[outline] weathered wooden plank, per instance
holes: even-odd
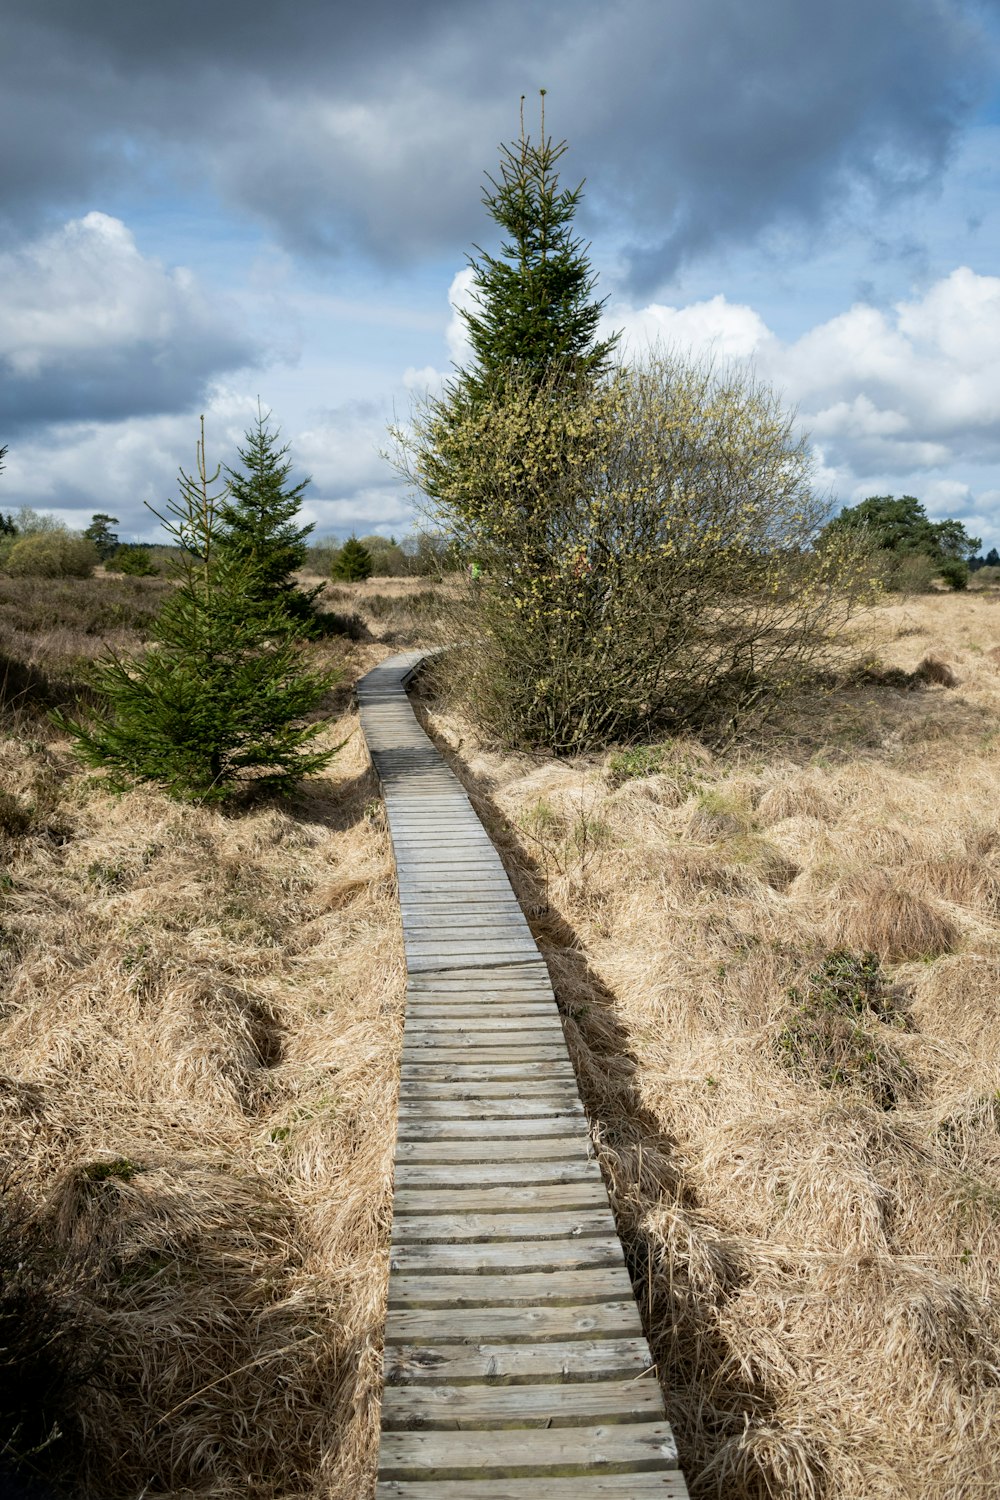
[[[455,1048],[465,1050],[496,1047],[508,1049],[543,1047],[557,1052],[564,1047],[562,1027],[557,1020],[547,1028],[543,1028],[543,1036],[536,1035],[537,1027],[516,1028],[493,1025],[491,1017],[483,1017],[475,1027],[442,1029],[412,1025],[404,1029],[404,1048],[414,1050]]]
[[[531,966],[519,966],[517,974],[506,974],[499,972],[494,976],[497,989],[517,987],[539,987],[552,994],[551,983],[546,966],[540,959]],[[464,981],[481,985],[484,981],[484,977],[480,969],[470,965],[465,975],[459,973],[451,976],[449,983],[452,988],[460,988]]]
[[[442,974],[409,973],[407,984],[407,1001],[440,1004],[452,1003],[459,1006],[511,1003],[526,1003],[545,1004],[555,1009],[556,1002],[550,986],[537,982],[531,963],[518,961],[515,965],[497,964],[471,971],[466,967],[454,967]]]
[[[528,955],[536,951],[528,929],[511,922],[465,929],[424,924],[415,927],[405,916],[402,925],[407,957],[447,957],[451,960],[461,956],[466,964],[470,957],[485,963],[514,961],[519,955]]]
[[[487,880],[499,881],[506,878],[499,860],[485,858],[477,851],[471,851],[467,854],[422,852],[406,853],[394,850],[394,854],[398,877],[402,880],[412,879],[416,887],[426,880],[445,880],[453,876],[459,883],[474,880],[478,888]]]
[[[416,804],[433,804],[440,806],[456,796],[455,784],[429,765],[423,764],[414,757],[395,757],[384,751],[379,751],[376,756],[376,769],[382,783],[387,800],[391,801],[394,792],[402,792]]]
[[[453,898],[431,895],[421,896],[404,893],[400,899],[402,905],[435,908],[445,905],[450,900],[455,907],[468,906],[483,898],[477,896],[476,884],[471,882],[465,893]],[[491,895],[489,899],[508,910],[514,905],[521,910],[508,882],[505,892],[499,891]]]
[[[456,1190],[463,1188],[546,1185],[593,1182],[603,1186],[603,1178],[596,1160],[579,1157],[573,1159],[529,1161],[521,1160],[487,1163],[440,1163],[428,1164],[399,1161],[395,1169],[395,1189],[402,1190],[440,1188]]]
[[[552,1023],[562,1023],[562,1016],[551,999],[543,996],[516,997],[504,1000],[492,1000],[466,996],[445,997],[412,995],[407,998],[406,1019],[418,1022],[431,1019],[454,1022],[460,1025],[472,1022],[474,1030],[476,1024],[490,1024],[522,1016],[533,1019],[543,1019]]]
[[[463,1046],[460,1032],[449,1033],[451,1045],[441,1046],[430,1041],[423,1043],[424,1032],[414,1027],[412,1047],[404,1037],[405,1054],[401,1057],[401,1066],[411,1069],[414,1080],[440,1078],[460,1082],[465,1077],[474,1078],[477,1071],[483,1075],[480,1081],[509,1080],[510,1074],[493,1075],[489,1071],[491,1057],[499,1058],[498,1066],[509,1068],[523,1065],[530,1070],[525,1073],[525,1079],[549,1078],[570,1084],[578,1090],[575,1074],[563,1046],[563,1057],[533,1057],[533,1050],[526,1045],[513,1049],[503,1046],[504,1031],[496,1031],[497,1043],[493,1046]],[[538,1028],[538,1048],[551,1052],[556,1050],[556,1044],[546,1030]],[[428,1054],[434,1054],[436,1061],[430,1063]]]
[[[454,840],[437,839],[429,831],[425,834],[412,833],[404,839],[398,838],[393,833],[392,844],[394,856],[401,858],[404,863],[414,863],[426,859],[437,860],[441,858],[467,860],[478,859],[481,868],[493,870],[502,865],[493,846],[486,841],[486,845],[466,834]]]
[[[531,964],[519,964],[515,966],[496,966],[489,969],[454,969],[443,975],[409,975],[407,985],[408,1000],[425,1000],[440,1004],[450,1002],[469,1004],[498,1003],[524,1001],[544,1002],[551,1005],[556,1004],[550,983],[540,981]]]
[[[418,1001],[407,1007],[407,1021],[413,1024],[413,1029],[435,1034],[439,1046],[454,1044],[464,1031],[466,1037],[472,1038],[481,1031],[492,1036],[503,1030],[510,1036],[516,1036],[520,1030],[538,1031],[540,1020],[552,1026],[556,1043],[565,1049],[563,1040],[562,1017],[550,1000],[540,1000],[536,1003],[517,1000],[507,1015],[493,1011],[496,1003],[485,999],[470,1004],[468,1000],[454,1005],[450,1015],[436,1015],[434,1021],[454,1021],[452,1026],[420,1025],[425,1016]],[[519,1015],[528,1018],[525,1028],[503,1024]],[[435,1000],[434,1005],[439,1011],[441,1002]]]
[[[481,822],[467,803],[465,812],[459,815],[453,808],[446,819],[430,814],[409,814],[397,810],[394,815],[390,832],[393,840],[419,840],[425,838],[432,838],[452,840],[460,838],[474,840],[488,849],[491,854],[495,854],[496,850]]]
[[[569,1210],[545,1210],[521,1212],[485,1211],[481,1213],[400,1214],[393,1219],[391,1244],[395,1245],[418,1241],[429,1243],[455,1243],[466,1240],[522,1240],[609,1235],[617,1233],[609,1207],[603,1205]]]
[[[445,954],[433,951],[423,954],[417,954],[407,951],[407,967],[411,974],[421,973],[436,974],[446,973],[450,969],[466,963],[468,955],[464,952],[457,954]],[[483,955],[484,960],[493,963],[507,962],[510,951],[508,944]]]
[[[596,1424],[570,1430],[563,1428],[496,1429],[483,1432],[434,1430],[384,1434],[380,1458],[380,1476],[405,1478],[425,1474],[440,1478],[457,1477],[474,1478],[492,1471],[503,1475],[542,1474],[550,1466],[565,1474],[567,1469],[585,1472],[587,1468],[615,1467],[626,1472],[677,1467],[677,1452],[671,1429],[662,1418],[657,1422]]]
[[[406,807],[408,803],[422,811],[427,811],[427,798],[420,792],[411,792],[404,786],[393,786],[384,796],[385,805],[394,809]],[[472,807],[458,778],[445,770],[444,775],[450,775],[451,780],[443,792],[439,792],[436,798],[430,799],[438,810],[446,810],[458,802],[465,807]]]
[[[639,1318],[631,1293],[626,1301],[571,1305],[526,1306],[443,1307],[424,1309],[389,1309],[385,1328],[385,1344],[455,1344],[506,1341],[517,1343],[541,1340],[640,1336]]]
[[[542,1034],[533,1046],[524,1033],[506,1033],[498,1031],[491,1036],[478,1032],[463,1041],[461,1032],[451,1033],[443,1039],[436,1039],[421,1031],[404,1034],[402,1060],[407,1066],[434,1063],[445,1067],[480,1064],[487,1066],[494,1057],[498,1063],[532,1062],[562,1064],[567,1056],[561,1036],[554,1040]]]
[[[456,872],[432,873],[405,870],[397,873],[400,889],[410,896],[418,897],[433,894],[468,897],[471,882]],[[504,875],[490,872],[476,877],[474,887],[476,892],[494,899],[502,894],[507,883]]]
[[[650,1368],[649,1350],[643,1338],[578,1339],[533,1343],[483,1342],[479,1344],[392,1345],[385,1350],[384,1373],[386,1384],[413,1384],[423,1381],[435,1384],[477,1380],[505,1380],[558,1378],[579,1380],[639,1376]]]
[[[544,1034],[546,1026],[553,1028],[553,1035],[563,1046],[564,1059],[569,1062],[569,1055],[564,1043],[562,1017],[550,1004],[524,1005],[520,1002],[509,1008],[505,1014],[495,1014],[489,1001],[469,1007],[458,1005],[446,1009],[429,1003],[426,1010],[416,1005],[408,1012],[406,1024],[412,1025],[414,1032],[428,1030],[437,1022],[451,1021],[455,1024],[439,1032],[439,1042],[447,1046],[447,1037],[461,1036],[464,1030],[470,1034],[483,1029],[493,1030],[497,1035],[516,1033],[520,1030],[543,1033],[539,1035],[539,1044],[554,1045]],[[503,1024],[522,1020],[526,1023],[523,1028]]]
[[[679,1470],[664,1470],[659,1472],[594,1473],[570,1478],[553,1478],[547,1473],[542,1481],[537,1478],[498,1477],[483,1479],[441,1480],[436,1478],[409,1480],[381,1479],[376,1487],[375,1500],[687,1500],[687,1490]]]
[[[547,1098],[553,1102],[562,1100],[569,1104],[578,1103],[578,1094],[574,1081],[568,1077],[562,1081],[542,1079],[527,1082],[501,1081],[490,1080],[473,1083],[432,1076],[430,1079],[408,1079],[400,1096],[410,1102],[422,1099],[458,1100],[515,1099]]]
[[[412,906],[431,907],[433,915],[440,916],[445,912],[450,916],[456,906],[462,906],[470,912],[476,908],[474,901],[465,899],[469,892],[469,886],[467,882],[465,890],[447,904],[439,902],[434,911],[435,903],[429,900],[421,900],[420,895],[403,885],[403,892],[412,899],[399,902],[405,919],[412,915]],[[521,927],[528,927],[528,920],[523,912],[517,912],[496,893],[496,884],[489,891],[493,906],[502,907],[502,916]],[[434,864],[423,864],[423,871],[436,879],[439,875]],[[402,870],[404,880],[406,876],[406,868],[396,864],[397,875]],[[474,884],[475,891],[482,891],[477,878]]]
[[[431,1242],[396,1241],[390,1248],[390,1270],[417,1273],[496,1273],[525,1270],[537,1272],[561,1270],[580,1270],[592,1267],[624,1267],[624,1255],[617,1234],[610,1234],[561,1239],[478,1242],[471,1241]]]
[[[476,966],[453,969],[438,979],[431,975],[408,975],[407,995],[416,998],[432,995],[442,999],[483,999],[500,1000],[513,998],[546,999],[554,1003],[555,999],[547,971],[538,969],[537,962],[519,961],[513,965]]]
[[[438,1081],[466,1082],[491,1081],[528,1082],[539,1079],[557,1082],[575,1082],[575,1074],[568,1060],[549,1059],[535,1062],[523,1061],[492,1064],[483,1061],[469,1062],[459,1056],[453,1060],[450,1055],[447,1061],[430,1061],[425,1057],[418,1061],[403,1060],[401,1067],[402,1082]]]
[[[397,1140],[396,1162],[409,1161],[426,1163],[463,1162],[486,1164],[491,1162],[564,1159],[586,1159],[593,1150],[589,1135],[575,1129],[560,1136],[523,1138],[513,1141],[508,1138],[498,1138],[494,1133],[474,1138],[449,1138]]]
[[[397,813],[393,818],[390,831],[393,847],[409,850],[468,847],[484,851],[491,858],[496,857],[496,850],[473,813],[464,818],[451,811],[444,820],[439,816],[422,819],[408,818]]]
[[[460,1119],[412,1118],[408,1116],[401,1119],[398,1137],[400,1141],[417,1139],[424,1140],[494,1139],[518,1142],[524,1139],[540,1139],[545,1136],[562,1137],[577,1129],[582,1137],[586,1132],[586,1120],[582,1115],[567,1113],[524,1120],[510,1119],[481,1119],[470,1117]]]
[[[486,937],[492,927],[503,933],[522,937],[531,932],[524,915],[498,903],[488,907],[457,902],[450,906],[428,910],[423,908],[414,909],[413,904],[401,905],[401,919],[404,926],[415,932],[431,932],[445,936],[449,935]]]
[[[632,1286],[624,1264],[605,1267],[591,1267],[583,1271],[564,1270],[468,1274],[407,1274],[397,1271],[390,1277],[388,1295],[389,1307],[420,1307],[444,1305],[460,1308],[491,1304],[509,1306],[578,1305],[589,1301],[622,1300],[632,1297]]]
[[[478,914],[474,912],[455,914],[451,912],[433,915],[404,912],[401,917],[404,931],[412,941],[473,941],[492,946],[489,939],[498,937],[523,942],[530,931],[523,917],[511,912]]]
[[[412,974],[441,974],[448,969],[464,968],[470,957],[480,960],[483,965],[496,965],[516,962],[518,950],[508,942],[479,950],[465,945],[459,948],[445,948],[440,945],[435,945],[415,951],[402,935],[406,950],[406,966]]]
[[[402,1091],[399,1103],[399,1118],[408,1122],[441,1121],[463,1121],[473,1118],[479,1121],[504,1122],[518,1120],[538,1122],[575,1114],[585,1123],[583,1108],[579,1101],[565,1097],[555,1100],[534,1096],[513,1099],[468,1097],[457,1099],[412,1098],[407,1091]]]
[[[462,972],[460,984],[453,985],[448,982],[451,975],[460,972],[453,970],[442,976],[424,975],[410,976],[407,987],[407,1011],[418,1015],[422,1006],[451,1006],[456,1017],[469,1009],[485,1014],[486,1006],[491,1010],[505,1006],[544,1010],[551,1014],[559,1012],[551,990],[531,981],[525,983],[497,984],[492,982],[498,973],[507,978],[508,970],[480,971],[481,982],[473,985]]]
[[[472,1015],[457,1007],[450,1016],[425,1015],[416,1007],[407,1017],[404,1032],[404,1046],[411,1042],[422,1050],[452,1051],[454,1061],[460,1061],[463,1052],[485,1048],[492,1057],[494,1049],[513,1046],[520,1052],[527,1052],[533,1045],[551,1050],[562,1049],[563,1059],[568,1060],[561,1017],[550,1007],[539,1007],[496,1017],[488,1005],[473,1008]],[[539,1057],[538,1061],[558,1061]]]
[[[512,1212],[516,1210],[604,1208],[609,1201],[602,1181],[585,1180],[554,1184],[529,1184],[518,1188],[506,1183],[492,1187],[432,1188],[428,1189],[410,1188],[396,1184],[393,1208],[397,1214],[478,1213],[495,1211]]]
[[[406,1012],[407,1020],[418,1022],[426,1019],[451,1020],[461,1025],[467,1023],[489,1024],[523,1016],[532,1020],[540,1018],[552,1023],[561,1022],[563,1018],[551,998],[540,995],[500,1000],[466,996],[445,997],[412,995],[408,997]]]
[[[478,1028],[495,1033],[526,1031],[543,1034],[550,1033],[558,1039],[563,1036],[560,1018],[554,1007],[505,1010],[501,1007],[474,1010],[473,1015],[476,1024],[470,1027],[468,1017],[447,1014],[425,1017],[417,1006],[408,1010],[405,1024],[407,1032],[432,1034],[443,1037],[451,1033],[465,1034]]]
[[[463,922],[478,919],[477,926],[489,925],[491,918],[493,925],[505,927],[509,925],[525,931],[530,930],[523,913],[516,911],[495,894],[495,885],[489,904],[483,900],[478,880],[473,888],[479,900],[466,899],[469,894],[468,888],[454,895],[449,903],[435,903],[421,897],[404,882],[402,888],[404,897],[410,896],[399,903],[403,922],[412,922],[418,919],[426,925],[443,924],[460,927]],[[428,865],[425,872],[437,879],[436,872]]]
[[[500,895],[470,892],[453,895],[432,895],[422,896],[405,892],[400,893],[398,902],[403,919],[463,922],[489,922],[491,918],[527,922],[522,911]]]
[[[531,1385],[386,1386],[383,1397],[382,1422],[384,1430],[435,1429],[458,1430],[469,1428],[487,1430],[503,1427],[577,1427],[588,1422],[662,1421],[662,1396],[654,1376],[631,1380],[556,1382]]]
[[[507,1054],[494,1071],[482,1052],[477,1052],[467,1061],[457,1049],[448,1049],[446,1053],[435,1051],[429,1055],[426,1051],[410,1053],[405,1057],[401,1066],[401,1084],[445,1082],[457,1085],[490,1082],[518,1084],[542,1081],[575,1088],[575,1076],[569,1063],[552,1058],[531,1063],[526,1055],[518,1060]]]

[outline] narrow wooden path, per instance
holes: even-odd
[[[458,781],[419,726],[404,689],[424,652],[396,656],[368,673],[358,685],[362,725],[382,788],[396,863],[408,977],[401,1078],[377,1500],[627,1500],[682,1500],[687,1494],[578,1091],[548,974],[493,846]]]

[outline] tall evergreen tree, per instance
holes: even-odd
[[[107,562],[118,547],[118,535],[111,528],[119,523],[117,518],[105,513],[97,513],[92,516],[91,524],[83,531],[83,537],[92,542],[97,551],[102,563]]]
[[[610,366],[618,335],[600,341],[597,336],[603,303],[592,297],[596,281],[585,246],[571,228],[583,188],[561,188],[558,167],[568,147],[546,135],[543,90],[540,140],[536,144],[525,131],[523,95],[519,139],[502,147],[498,177],[488,176],[483,202],[505,235],[497,256],[474,246],[480,258],[468,257],[473,273],[473,309],[463,312],[475,360],[448,382],[442,395],[427,397],[409,431],[390,429],[398,444],[397,467],[438,505],[437,522],[447,533],[457,516],[466,524],[473,515],[488,532],[491,518],[467,447],[456,435],[471,418],[489,428],[498,409],[517,406],[529,413],[536,445],[520,459],[532,466],[531,483],[523,486],[524,507],[533,509],[531,495],[556,486],[568,468],[581,460],[566,423],[567,404],[591,390]],[[546,570],[542,537],[526,566],[536,574]],[[549,410],[554,427],[544,439],[544,412]]]
[[[306,668],[299,655],[304,633],[290,622],[280,597],[262,599],[258,572],[228,544],[219,521],[227,491],[216,488],[221,470],[207,473],[203,422],[194,477],[180,470],[180,500],[166,502],[172,520],[155,512],[179,546],[178,585],[169,595],[151,631],[153,648],[141,658],[124,658],[111,653],[95,665],[92,680],[101,707],[84,722],[56,716],[59,724],[75,737],[81,758],[94,765],[109,768],[119,782],[153,780],[177,798],[209,802],[226,800],[242,789],[282,792],[328,763],[335,751],[317,750],[313,743],[324,724],[309,720],[335,676]]]
[[[313,602],[322,586],[307,593],[298,587],[292,575],[307,561],[307,539],[314,526],[295,524],[309,479],[288,485],[292,467],[288,445],[278,446],[279,432],[266,426],[270,413],[263,413],[258,405],[257,421],[245,434],[244,446],[237,449],[242,469],[226,467],[227,493],[219,502],[219,553],[235,563],[245,565],[253,579],[251,590],[261,602],[274,605],[295,625],[308,625],[314,617]]]
[[[536,144],[525,132],[523,95],[519,139],[501,147],[499,178],[489,176],[482,201],[506,237],[497,256],[475,246],[479,259],[470,256],[475,309],[462,312],[477,363],[459,377],[466,395],[474,399],[494,389],[496,381],[511,372],[541,380],[561,374],[576,378],[596,377],[606,369],[619,336],[599,341],[596,334],[604,302],[591,299],[596,282],[583,241],[574,235],[572,225],[582,194],[583,183],[572,189],[560,187],[558,166],[568,148],[565,140],[557,144],[545,133],[544,96],[542,92],[540,139]]]

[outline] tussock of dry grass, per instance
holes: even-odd
[[[760,740],[676,762],[637,746],[615,762],[550,763],[478,749],[470,726],[433,707],[432,727],[460,750],[471,791],[499,841],[552,973],[693,1494],[735,1500],[981,1500],[1000,1493],[1000,989],[997,819],[1000,613],[991,598],[944,596],[890,606],[873,615],[868,636],[903,686],[862,678],[791,706]],[[836,949],[879,954],[886,987],[824,1009],[815,977]],[[927,669],[944,661],[957,684]]]
[[[829,893],[830,907],[826,930],[829,947],[845,947],[864,952],[871,951],[888,962],[900,962],[908,958],[937,957],[954,949],[959,937],[958,927],[944,913],[881,870],[871,870],[849,876]]]

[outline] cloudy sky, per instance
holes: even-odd
[[[381,457],[386,424],[463,355],[454,307],[467,289],[466,253],[493,242],[480,191],[502,141],[516,134],[519,96],[547,88],[547,127],[570,142],[564,176],[588,181],[580,216],[608,318],[634,353],[652,339],[749,361],[794,404],[815,448],[818,484],[844,505],[872,493],[916,493],[934,516],[958,515],[990,546],[1000,532],[1000,0],[616,0],[480,0],[476,6],[451,0],[285,0],[176,0],[164,7],[123,0],[0,0],[5,56],[0,118],[0,442],[9,444],[0,508],[30,505],[82,526],[96,509],[118,515],[123,537],[156,534],[145,506],[174,494],[178,466],[192,467],[198,414],[205,412],[210,459],[230,460],[261,399],[281,428],[300,474],[312,475],[306,514],[322,535],[406,530],[411,500]]]

